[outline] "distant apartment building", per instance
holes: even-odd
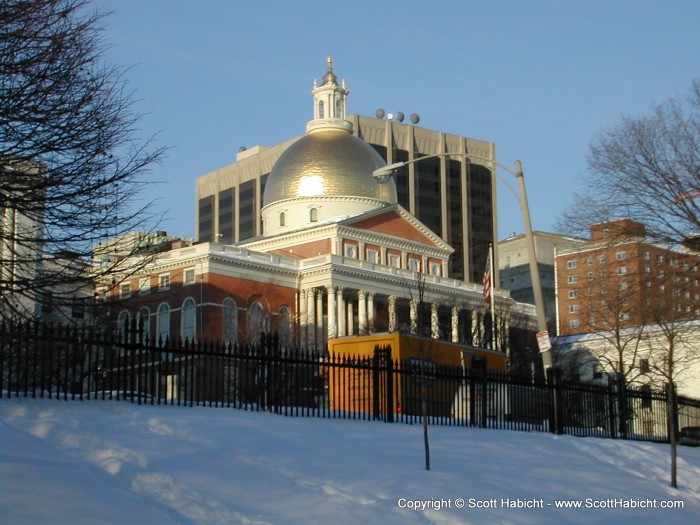
[[[504,239],[498,243],[500,279],[500,288],[510,291],[513,299],[520,303],[534,304],[534,294],[529,262],[529,254],[524,233]],[[586,240],[552,233],[536,231],[533,234],[547,322],[550,332],[555,334],[557,325],[556,312],[556,293],[554,263],[556,250],[571,250],[584,245]]]
[[[558,334],[562,336],[638,326],[650,325],[669,320],[691,320],[700,318],[700,256],[687,250],[658,246],[647,241],[644,224],[624,219],[592,225],[590,239],[585,245],[559,251],[555,260],[558,292]]]

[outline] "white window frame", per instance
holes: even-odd
[[[375,264],[379,263],[379,252],[377,249],[371,248],[367,248],[367,262],[373,263]]]
[[[195,268],[188,268],[184,270],[183,271],[183,286],[187,286],[192,285],[196,283],[196,272]],[[192,275],[191,280],[188,279],[188,275]]]
[[[125,299],[131,297],[131,284],[129,283],[122,283],[119,287],[119,295],[120,299]]]
[[[151,290],[151,282],[150,277],[146,277],[146,278],[139,279],[139,288],[138,292],[141,296],[142,295],[148,294]]]
[[[160,291],[169,290],[170,288],[170,276],[169,272],[164,274],[160,274],[158,277],[158,290]]]

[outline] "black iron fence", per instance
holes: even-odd
[[[700,400],[673,396],[673,392],[631,388],[618,381],[579,382],[565,381],[553,372],[544,381],[487,370],[482,362],[467,369],[414,359],[403,362],[392,359],[391,348],[376,348],[372,356],[333,355],[296,348],[281,348],[275,336],[264,336],[259,343],[250,345],[157,341],[147,339],[135,326],[125,327],[120,334],[108,334],[86,328],[5,322],[0,325],[0,397],[45,397],[59,399],[118,399],[143,404],[225,407],[269,411],[290,416],[365,419],[410,423],[421,421],[424,396],[429,424],[553,432],[574,435],[658,441],[669,441],[670,415],[677,421],[675,428],[700,425]]]

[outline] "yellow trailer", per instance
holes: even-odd
[[[422,339],[412,334],[394,332],[352,337],[346,337],[330,340],[328,344],[331,363],[342,361],[350,363],[350,367],[329,367],[325,372],[331,409],[340,411],[373,413],[382,417],[393,413],[420,414],[421,380],[427,384],[430,416],[449,417],[453,414],[453,405],[459,390],[462,385],[461,370],[472,367],[473,359],[484,359],[489,370],[505,371],[507,367],[505,355],[500,352],[447,341]],[[451,367],[453,375],[448,374]]]

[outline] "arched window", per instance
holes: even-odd
[[[254,302],[248,310],[248,341],[256,345],[260,340],[260,336],[268,330],[265,310],[259,302]]]
[[[324,115],[324,103],[322,100],[318,102],[318,118],[321,119],[325,118]]]
[[[279,310],[278,331],[277,329],[280,346],[287,347],[291,346],[293,344],[292,337],[291,313],[288,307],[284,306]]]
[[[310,222],[318,222],[318,209],[316,208],[311,208],[310,211]]]
[[[286,216],[285,212],[281,212],[279,216],[279,224],[281,227],[286,226]]]
[[[335,118],[342,118],[342,105],[340,97],[336,98]]]
[[[196,327],[196,305],[194,299],[188,297],[184,302],[182,307],[181,324],[181,331],[182,339],[191,342],[195,341]]]
[[[225,343],[233,343],[237,342],[238,337],[238,314],[235,300],[229,297],[224,300],[222,306],[222,313],[223,339]]]
[[[157,333],[158,341],[165,343],[169,339],[170,335],[170,306],[166,303],[162,303],[159,307],[157,311]]]

